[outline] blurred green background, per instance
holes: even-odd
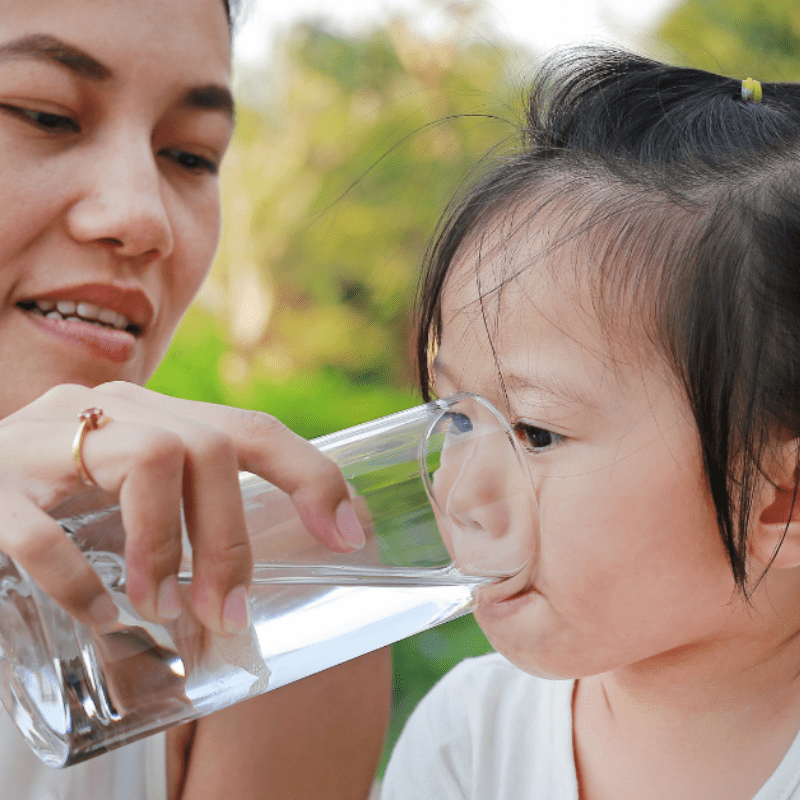
[[[237,131],[223,173],[225,232],[214,269],[149,387],[170,394],[271,412],[302,435],[311,438],[419,403],[412,364],[412,310],[419,268],[440,215],[453,192],[487,154],[513,146],[524,103],[525,77],[536,57],[514,44],[460,36],[470,8],[456,5],[451,33],[426,40],[403,18],[367,35],[349,38],[329,32],[322,23],[298,25],[283,39],[270,64],[240,77],[241,93]],[[671,61],[760,80],[797,80],[800,69],[800,7],[792,0],[693,0],[676,6],[655,30],[648,32],[640,51]],[[490,647],[470,615],[394,645],[394,706],[387,755],[408,714],[436,680],[463,657],[489,651]]]

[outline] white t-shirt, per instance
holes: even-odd
[[[166,763],[165,734],[158,734],[65,769],[53,769],[42,763],[28,747],[4,709],[0,705],[0,799],[5,800],[166,800]]]
[[[412,714],[393,752],[383,782],[381,800],[579,800],[572,738],[572,701],[574,681],[552,681],[533,677],[516,668],[498,653],[462,662],[438,683]],[[753,800],[800,800],[800,737],[799,733],[779,766]]]

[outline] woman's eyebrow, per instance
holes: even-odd
[[[113,77],[113,71],[83,50],[48,34],[31,34],[0,45],[0,61],[27,58],[56,63],[68,69],[78,76],[96,81],[107,81]],[[195,87],[187,91],[179,103],[183,108],[221,111],[230,117],[234,118],[234,101],[230,91],[226,86],[210,85]]]
[[[227,87],[212,84],[193,88],[186,92],[178,105],[183,108],[206,110],[217,110],[222,112],[233,119],[235,115],[235,106],[233,96]]]
[[[0,45],[0,61],[22,58],[29,58],[56,63],[68,69],[77,75],[96,81],[107,81],[114,75],[111,70],[86,52],[51,35],[45,34],[31,34]]]

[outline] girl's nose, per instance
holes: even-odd
[[[464,573],[489,576],[514,573],[528,562],[535,551],[538,526],[538,516],[534,489],[530,477],[519,462],[510,440],[502,430],[484,434],[455,445],[449,454],[443,453],[441,474],[435,476],[434,485],[436,501],[445,518],[451,554],[456,564]]]
[[[457,455],[457,471],[451,478],[451,484],[446,497],[446,512],[449,519],[465,530],[481,530],[490,537],[502,536],[507,528],[507,510],[505,502],[508,478],[505,472],[503,461],[497,452],[497,434],[477,438],[458,446],[460,451]]]
[[[114,246],[116,254],[126,257],[149,256],[168,257],[172,251],[174,243],[172,225],[163,193],[167,190],[156,159],[149,142],[134,142],[129,139],[110,143],[103,152],[97,153],[84,175],[83,191],[67,212],[67,223],[70,234],[75,240],[83,244],[98,242]]]

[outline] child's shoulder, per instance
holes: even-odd
[[[491,797],[501,800],[530,796],[575,800],[577,793],[572,745],[572,695],[574,682],[546,680],[524,673],[498,653],[461,661],[430,691],[411,716],[395,749],[386,775],[385,800],[403,800],[414,797],[461,798]]]
[[[453,710],[453,702],[457,699],[460,713],[480,719],[482,726],[491,718],[497,720],[518,717],[521,708],[525,708],[526,719],[530,720],[532,714],[543,714],[549,718],[553,713],[570,713],[574,680],[550,680],[531,675],[519,669],[498,652],[487,655],[465,659],[448,672],[431,691],[424,702],[431,705],[447,704]]]
[[[528,695],[548,697],[561,692],[570,691],[574,681],[544,679],[525,672],[514,665],[500,653],[493,652],[488,654],[464,659],[451,669],[434,687],[431,694],[459,691],[469,688],[477,693],[490,692],[495,695],[507,692],[522,692]]]

